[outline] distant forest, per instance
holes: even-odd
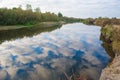
[[[34,24],[40,22],[48,22],[53,21],[58,22],[58,21],[73,22],[78,22],[81,20],[78,18],[66,17],[62,15],[63,14],[59,12],[58,14],[53,13],[49,12],[42,13],[40,10],[40,9],[38,6],[36,9],[32,10],[32,6],[29,4],[26,5],[26,10],[24,10],[20,7],[22,6],[17,7],[17,8],[15,7],[11,9],[4,8],[0,8],[0,25],[29,25]]]

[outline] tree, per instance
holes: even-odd
[[[32,6],[29,4],[26,5],[26,10],[28,10],[32,11]]]
[[[74,22],[79,21],[79,19],[75,18],[63,17],[61,13],[60,13],[57,15],[53,13],[48,12],[44,13],[42,13],[40,12],[40,8],[36,8],[36,12],[33,12],[32,9],[31,5],[27,4],[26,6],[26,10],[24,10],[21,8],[21,4],[19,7],[15,8],[17,7],[12,8],[14,9],[0,8],[0,25],[23,25],[34,24],[36,23],[48,21],[48,22],[51,21],[59,21]]]
[[[18,8],[22,9],[22,4],[21,6],[20,4]]]
[[[58,15],[58,17],[63,17],[62,13],[59,12]]]
[[[35,12],[41,12],[40,8],[38,6],[35,10]]]

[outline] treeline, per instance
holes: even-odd
[[[38,12],[34,12],[31,10],[23,10],[20,8],[6,9],[8,8],[1,8],[0,11],[0,25],[9,25],[24,24],[33,24],[39,22],[43,21],[41,22],[49,21],[59,21],[59,18],[56,14],[48,12],[44,13]]]
[[[48,12],[44,13],[41,13],[40,8],[36,8],[33,12],[31,5],[26,5],[26,10],[23,10],[21,7],[9,9],[5,8],[0,8],[0,25],[24,25],[28,24],[26,25],[34,24],[39,22],[43,22],[56,21],[60,21],[73,22],[81,20],[76,18],[71,18],[65,17],[61,14],[63,13],[60,13],[56,14]]]
[[[116,24],[120,24],[120,19],[114,18],[104,18],[98,17],[100,18],[94,18],[96,19],[92,18],[82,19],[82,22],[86,24],[96,25],[104,27],[106,24],[113,24],[111,25]]]

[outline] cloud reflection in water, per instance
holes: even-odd
[[[102,68],[104,68],[109,61],[109,57],[101,45],[101,41],[99,39],[100,32],[100,28],[98,27],[89,26],[78,23],[74,24],[70,24],[66,25],[60,29],[55,30],[51,32],[47,32],[30,37],[29,38],[25,37],[21,39],[17,39],[12,41],[7,41],[3,42],[0,46],[0,80],[65,80],[66,77],[74,74],[78,74],[83,77],[88,78],[92,80],[98,80]]]

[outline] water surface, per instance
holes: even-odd
[[[55,29],[57,30],[51,29],[54,31],[47,32],[37,31],[37,35],[34,31],[29,31],[30,35],[23,34],[20,32],[18,35],[17,32],[18,31],[14,31],[9,35],[9,39],[4,36],[7,36],[10,32],[8,31],[5,35],[3,32],[0,34],[4,34],[1,38],[0,51],[0,80],[99,80],[100,74],[101,74],[101,70],[107,65],[110,59],[105,50],[101,45],[103,43],[99,40],[100,34],[100,27],[96,26],[91,26],[85,25],[81,23],[76,23],[74,24],[70,24],[64,25],[60,28]],[[14,34],[17,35],[17,37],[14,37]],[[19,36],[19,34],[22,34],[22,35],[23,36]]]

